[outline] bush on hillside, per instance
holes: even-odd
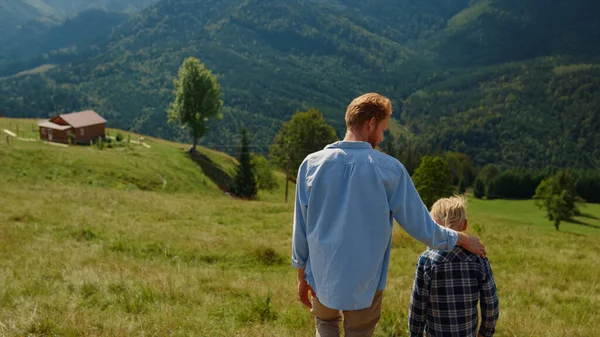
[[[273,168],[269,162],[264,156],[252,155],[251,161],[254,168],[254,172],[259,189],[264,190],[272,191],[279,187]]]

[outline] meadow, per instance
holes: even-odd
[[[280,188],[271,192],[262,192],[258,201],[244,201],[229,198],[216,186],[215,177],[232,173],[235,160],[223,154],[205,149],[200,151],[212,166],[198,165],[185,154],[186,145],[146,138],[151,148],[120,146],[103,150],[79,146],[64,148],[41,143],[15,140],[7,146],[3,133],[0,145],[0,336],[314,336],[312,316],[296,299],[295,271],[290,266],[293,196],[287,204],[283,202],[283,178],[279,174]],[[587,205],[582,208],[584,215],[556,230],[531,201],[486,201],[469,198],[469,232],[480,237],[486,246],[499,291],[501,311],[496,336],[594,336],[600,333],[600,205]],[[394,233],[389,282],[384,296],[383,315],[376,336],[406,336],[407,312],[416,260],[425,247],[408,236],[397,225]],[[0,133],[7,122],[0,118]]]

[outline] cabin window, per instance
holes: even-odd
[[[84,128],[81,128],[80,131],[80,135],[83,136],[84,134]]]
[[[47,128],[41,128],[41,131],[42,135],[46,135],[47,134],[46,129]]]

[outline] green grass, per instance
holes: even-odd
[[[49,181],[65,185],[106,187],[111,189],[175,192],[194,192],[211,195],[223,194],[221,189],[234,174],[237,160],[223,153],[200,147],[198,157],[202,157],[201,166],[191,159],[186,152],[190,145],[170,142],[150,137],[144,137],[144,141],[150,148],[127,142],[128,135],[132,141],[139,141],[142,136],[118,130],[108,129],[107,134],[114,137],[121,132],[125,140],[119,143],[113,142],[114,147],[100,150],[96,147],[83,146],[60,147],[38,141],[32,142],[16,139],[11,139],[11,145],[7,144],[6,135],[2,130],[7,129],[26,139],[39,139],[35,120],[23,119],[0,119],[0,174],[6,182],[34,182]],[[260,191],[259,198],[266,200],[283,200],[283,189],[285,180],[282,174],[277,173],[280,188],[271,192]]]
[[[295,272],[290,266],[293,199],[283,204],[282,183],[279,190],[262,196],[262,201],[247,202],[228,198],[213,185],[191,186],[208,177],[184,153],[185,145],[150,139],[151,149],[136,148],[133,156],[119,149],[99,150],[82,147],[60,148],[41,143],[17,142],[10,146],[0,145],[0,336],[73,336],[309,336],[314,334],[313,319],[295,298]],[[594,336],[600,327],[600,205],[588,205],[581,209],[586,216],[575,219],[588,225],[565,223],[558,232],[531,201],[485,201],[470,199],[468,213],[470,232],[479,236],[486,245],[500,295],[501,313],[496,336]],[[406,336],[406,318],[416,259],[425,247],[395,227],[389,281],[384,297],[383,315],[375,336]],[[115,181],[137,182],[126,171],[135,169],[150,181],[155,170],[169,177],[170,190],[163,190],[159,183],[146,190],[121,188]],[[232,168],[233,158],[203,149],[206,156],[227,170]],[[132,159],[146,164],[142,170],[131,165]],[[87,184],[88,175],[100,183]],[[43,172],[55,172],[54,179]],[[80,174],[75,168],[89,171]]]
[[[295,299],[295,273],[289,265],[292,203],[270,202],[247,202],[196,193],[168,193],[118,190],[90,187],[64,186],[49,182],[27,184],[10,182],[0,188],[0,334],[14,336],[26,334],[118,336],[135,335],[224,336],[308,336],[313,329],[310,315]],[[470,231],[480,236],[487,247],[500,294],[501,316],[498,326],[498,336],[591,336],[597,331],[600,308],[600,270],[594,267],[600,263],[600,229],[566,223],[558,233],[528,201],[514,202],[472,200],[469,209]],[[424,247],[395,228],[390,277],[384,300],[384,315],[376,336],[405,336],[406,317],[415,260]],[[586,211],[600,218],[600,205],[589,205]]]

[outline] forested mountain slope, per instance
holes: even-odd
[[[196,56],[218,75],[224,92],[225,119],[213,125],[204,143],[227,151],[233,149],[240,125],[246,124],[255,135],[255,144],[266,149],[282,121],[298,109],[317,107],[342,134],[344,108],[352,98],[366,91],[378,91],[392,98],[396,107],[395,115],[404,123],[424,149],[446,149],[467,152],[479,164],[492,162],[518,166],[543,167],[550,165],[587,167],[597,165],[600,127],[598,69],[600,23],[593,16],[600,5],[590,0],[548,2],[539,0],[453,1],[445,0],[409,1],[307,0],[301,1],[265,0],[163,0],[117,27],[103,39],[96,40],[83,52],[52,70],[39,75],[6,78],[0,81],[0,113],[10,116],[41,117],[51,113],[93,108],[101,112],[116,126],[167,138],[185,137],[179,129],[166,123],[166,108],[172,97],[172,80],[182,60],[188,56]]]

